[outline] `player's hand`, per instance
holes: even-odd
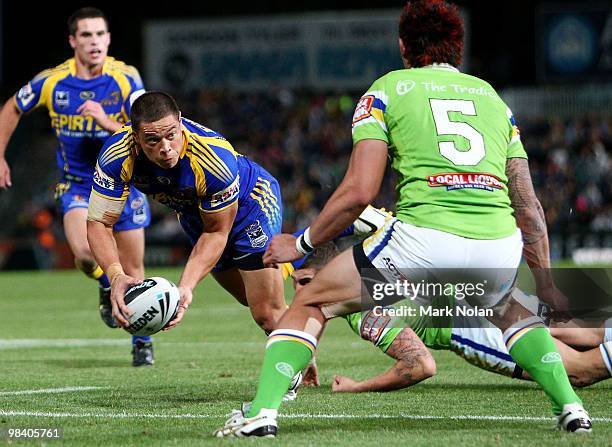
[[[12,186],[10,168],[5,158],[0,158],[0,188],[7,189]]]
[[[131,287],[142,283],[142,281],[124,274],[120,274],[115,276],[111,285],[111,295],[112,315],[123,328],[127,328],[130,324],[128,320],[132,313],[125,303],[125,295],[127,290]]]
[[[178,286],[180,297],[179,307],[175,316],[173,320],[172,320],[164,327],[163,331],[168,331],[174,327],[182,320],[185,313],[189,307],[192,301],[192,289],[188,287],[184,286]]]
[[[332,392],[360,392],[359,387],[359,383],[352,379],[348,377],[337,375],[335,375],[332,384]]]
[[[77,109],[77,113],[79,113],[84,116],[93,118],[99,126],[107,130],[108,130],[108,125],[109,119],[101,104],[95,101],[91,100],[87,100]]]
[[[301,385],[308,387],[313,386],[311,387],[316,387],[320,386],[320,383],[318,375],[318,369],[314,357],[305,369]]]
[[[275,266],[280,263],[294,261],[304,256],[296,250],[296,237],[291,234],[281,234],[273,237],[273,238],[264,254],[263,259],[264,265],[269,266]]]

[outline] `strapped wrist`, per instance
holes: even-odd
[[[124,274],[123,268],[122,268],[121,264],[117,262],[118,263],[113,263],[109,265],[106,271],[106,274],[111,285],[111,287],[115,279],[119,276]]]
[[[310,226],[296,239],[296,250],[303,255],[307,255],[311,253],[314,249],[314,248],[310,240]]]

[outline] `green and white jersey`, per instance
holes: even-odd
[[[517,230],[507,190],[506,163],[508,158],[527,158],[511,112],[492,87],[483,80],[460,72],[450,65],[441,64],[426,67],[393,71],[375,81],[358,103],[353,118],[353,143],[368,139],[381,140],[387,143],[393,168],[397,174],[397,219],[416,226],[435,229],[474,239],[497,239],[509,236]]]

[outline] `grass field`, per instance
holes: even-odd
[[[46,445],[148,445],[293,445],[412,445],[534,445],[612,445],[612,380],[579,392],[595,421],[592,435],[576,436],[554,431],[546,397],[534,384],[516,381],[476,369],[449,352],[436,352],[438,376],[407,390],[385,394],[332,395],[329,384],[335,372],[361,379],[381,372],[393,362],[370,345],[356,338],[343,321],[334,321],[322,341],[317,359],[323,384],[319,389],[302,389],[296,401],[283,406],[277,440],[215,440],[210,433],[224,421],[226,413],[253,396],[261,362],[265,338],[250,318],[249,311],[236,303],[211,280],[206,280],[196,291],[194,302],[181,325],[172,331],[155,336],[156,366],[146,369],[132,368],[128,334],[119,329],[108,330],[98,318],[96,285],[77,272],[52,273],[0,273],[0,429],[11,427],[62,427],[63,441],[49,441]],[[179,270],[152,270],[147,273],[178,280]]]

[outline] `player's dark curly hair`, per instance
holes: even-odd
[[[68,27],[69,35],[75,36],[76,34],[78,23],[79,20],[91,18],[102,18],[106,22],[107,31],[109,27],[109,23],[107,18],[105,14],[99,9],[92,7],[84,7],[75,11],[68,19],[67,23]]]
[[[421,67],[436,63],[446,63],[456,66],[460,64],[463,52],[463,46],[464,28],[463,21],[456,6],[447,3],[443,0],[414,0],[407,3],[401,14],[399,24],[399,36],[405,47],[405,52],[402,56],[407,60],[411,67]]]
[[[131,107],[130,114],[130,118],[132,126],[135,130],[139,129],[141,124],[154,122],[171,115],[178,119],[180,115],[180,110],[175,100],[169,94],[159,91],[151,91],[143,94],[135,100]]]

